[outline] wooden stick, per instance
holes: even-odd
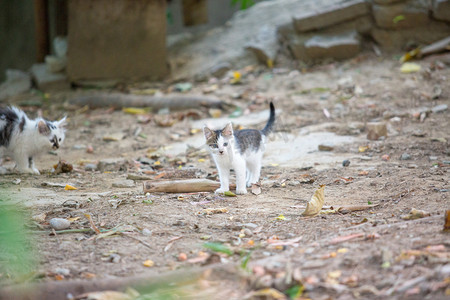
[[[144,193],[164,192],[169,193],[179,193],[202,192],[211,192],[215,190],[220,187],[220,183],[218,182],[206,179],[189,179],[187,180],[180,180],[158,181],[145,181],[143,185],[143,189]],[[230,189],[234,189],[236,185],[230,185]]]
[[[210,108],[222,108],[222,101],[215,97],[210,97],[199,95],[186,95],[170,94],[162,96],[148,96],[113,93],[110,94],[102,93],[100,94],[95,94],[75,97],[70,100],[70,103],[79,106],[84,106],[88,105],[91,108],[110,107],[114,107],[117,109],[125,107],[149,107],[156,111],[162,108],[169,108],[172,110],[179,110],[191,108],[207,107]]]

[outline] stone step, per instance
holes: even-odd
[[[330,5],[317,8],[313,10],[304,11],[293,16],[293,21],[295,28],[298,32],[305,32],[323,28],[354,19],[360,16],[369,15],[369,8],[367,2],[364,0],[352,0],[350,1],[344,1]]]
[[[316,35],[306,41],[304,45],[307,56],[314,60],[326,58],[333,58],[338,60],[347,59],[356,56],[360,51],[361,47],[359,34],[355,31],[350,31],[345,33],[333,35]]]

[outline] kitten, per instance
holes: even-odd
[[[39,118],[31,121],[23,111],[16,107],[10,107],[6,108],[0,108],[0,159],[6,155],[10,156],[15,160],[17,169],[20,173],[41,174],[35,166],[33,158],[39,153],[53,149],[58,149],[64,140],[65,136],[65,130],[64,126],[66,121],[66,117],[58,121],[49,121]]]
[[[230,169],[234,169],[236,176],[236,194],[247,194],[246,186],[249,187],[253,184],[259,181],[260,174],[265,141],[267,136],[272,130],[275,119],[275,109],[272,101],[270,104],[270,116],[268,121],[263,130],[247,129],[234,132],[231,122],[221,130],[212,130],[205,126],[203,130],[207,144],[218,169],[221,187],[214,192],[219,193],[229,191],[229,187]]]

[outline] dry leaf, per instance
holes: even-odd
[[[261,188],[260,184],[252,184],[251,191],[254,195],[258,195],[261,194]]]
[[[67,184],[66,185],[64,189],[67,190],[77,190],[77,188]]]
[[[401,73],[411,73],[420,71],[421,67],[421,66],[415,63],[411,63],[405,62],[407,63],[403,63],[400,69]]]
[[[304,216],[314,216],[318,215],[322,208],[324,204],[324,191],[325,185],[320,185],[319,189],[316,190],[310,201],[309,201],[305,210],[302,214]]]
[[[197,214],[200,215],[210,215],[220,213],[228,213],[228,209],[226,208],[206,208],[208,209],[203,209],[203,210],[198,212]]]
[[[445,220],[444,229],[442,230],[446,231],[450,231],[450,210],[447,210],[445,214]]]
[[[151,260],[147,260],[143,262],[143,266],[147,267],[151,267],[154,266],[154,262]]]
[[[401,218],[405,220],[412,220],[421,218],[425,217],[430,216],[430,213],[423,210],[418,210],[414,208],[412,208],[410,212],[406,215],[403,215]]]

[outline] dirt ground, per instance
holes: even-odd
[[[89,90],[50,93],[40,110],[50,119],[68,115],[67,139],[56,155],[46,154],[36,160],[41,176],[12,174],[0,176],[0,186],[9,200],[29,208],[28,214],[35,219],[26,223],[32,230],[33,249],[38,255],[37,273],[32,276],[35,282],[112,279],[139,275],[154,278],[173,272],[184,272],[206,265],[203,277],[193,287],[170,291],[183,299],[277,299],[301,297],[315,299],[448,299],[450,295],[450,234],[443,231],[445,211],[449,209],[450,121],[448,109],[439,110],[437,106],[450,103],[450,67],[444,63],[448,56],[435,56],[416,62],[422,67],[418,73],[400,73],[400,65],[395,58],[364,54],[351,61],[327,64],[305,70],[271,69],[252,66],[240,71],[242,76],[240,84],[230,84],[228,79],[196,83],[186,93],[215,95],[230,105],[220,112],[226,118],[239,107],[244,115],[231,120],[237,128],[242,120],[248,120],[246,127],[262,128],[268,115],[268,102],[273,99],[277,110],[276,128],[268,143],[262,171],[261,193],[227,198],[210,192],[185,194],[143,193],[143,179],[160,181],[198,177],[218,180],[216,169],[206,150],[193,144],[203,139],[199,124],[214,122],[210,118],[220,113],[202,108],[184,112],[157,112],[139,116],[106,107],[94,110],[72,106],[67,100],[75,95],[98,92]],[[325,211],[316,217],[302,217],[301,213],[319,185],[325,185]],[[89,229],[94,224],[102,233],[96,235],[94,231],[51,234],[49,220],[56,217],[71,219],[70,229]],[[121,91],[157,89],[160,93],[174,90],[176,83],[121,85]],[[387,123],[388,135],[377,140],[368,139],[367,121]],[[74,165],[73,172],[54,175],[50,169],[60,158]],[[219,263],[234,267],[226,274],[207,272]],[[424,217],[413,220],[403,218],[414,208],[425,211]],[[42,102],[42,95],[29,94],[13,100],[18,104],[34,99]],[[33,117],[39,112],[36,106],[21,106]],[[5,285],[12,282],[4,272],[0,278]],[[96,169],[107,158],[111,162],[100,171]],[[178,153],[170,150],[184,144],[186,148]],[[318,144],[332,147],[327,151],[319,151]],[[348,211],[348,205],[360,206],[361,210]],[[77,190],[64,190],[66,184],[74,186]],[[214,208],[225,212],[207,214]],[[205,248],[205,243],[213,243],[214,249]],[[350,160],[350,165],[343,167],[343,160]],[[12,167],[12,162],[6,162],[5,167]],[[91,225],[85,214],[91,215]]]

